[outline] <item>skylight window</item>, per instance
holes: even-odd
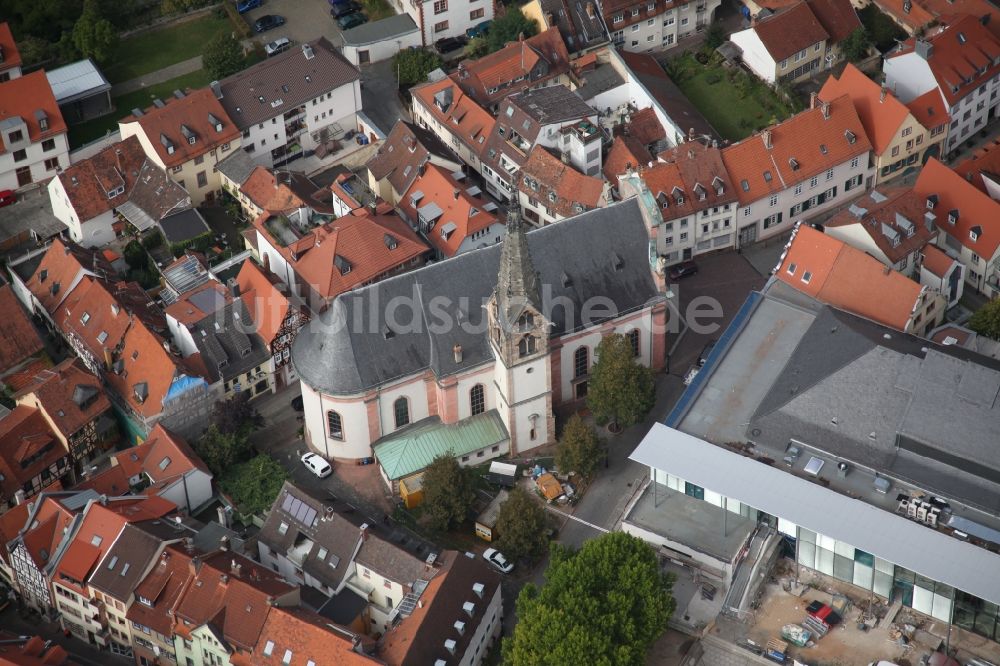
[[[119,559],[117,555],[111,557],[111,559],[108,565],[108,570],[114,569],[115,565],[117,564],[118,560]]]
[[[125,576],[127,573],[130,567],[130,563],[125,563],[120,573],[120,576]]]
[[[161,471],[165,469],[170,465],[171,461],[172,460],[168,457],[164,457],[160,462],[158,466]]]
[[[794,275],[797,269],[797,265],[794,263],[790,263],[787,268],[787,273],[790,275]]]
[[[803,283],[807,284],[810,283],[812,275],[811,272],[807,271],[805,272],[804,272],[801,279]]]
[[[265,656],[269,656],[272,654],[274,646],[274,641],[268,640],[264,648],[263,653]]]
[[[103,540],[101,536],[98,535],[94,535],[91,540],[91,544],[96,547],[100,546]]]

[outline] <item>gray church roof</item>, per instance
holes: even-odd
[[[494,360],[486,332],[486,304],[497,283],[501,247],[493,245],[340,295],[322,316],[313,320],[296,335],[291,357],[302,380],[312,388],[334,395],[353,395],[389,381],[430,369],[440,378]],[[556,336],[584,327],[580,317],[585,302],[596,297],[613,304],[617,313],[637,310],[660,297],[649,266],[649,236],[635,199],[594,210],[526,234],[527,244],[542,287],[542,313],[551,324],[551,335]],[[462,347],[462,362],[454,362],[453,346]]]

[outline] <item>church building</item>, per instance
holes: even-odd
[[[291,356],[302,383],[305,440],[311,450],[328,459],[350,461],[375,456],[388,485],[395,490],[398,481],[421,470],[436,455],[449,451],[464,464],[474,465],[502,455],[517,456],[555,440],[553,407],[584,400],[596,348],[602,337],[615,332],[629,336],[639,362],[659,371],[665,364],[666,299],[662,272],[658,274],[655,247],[636,198],[528,232],[517,211],[508,213],[506,238],[501,244],[473,251],[339,295],[327,311],[299,331]]]

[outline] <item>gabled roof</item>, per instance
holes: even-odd
[[[626,51],[618,53],[636,79],[652,96],[659,104],[666,116],[685,132],[717,138],[718,134],[707,120],[673,81],[669,77],[663,68],[653,56],[643,53],[635,53]],[[649,129],[655,131],[655,127],[649,124]],[[672,142],[679,137],[670,137]],[[667,128],[661,127],[665,134]],[[647,116],[646,123],[650,123]],[[641,110],[639,116],[643,117]]]
[[[241,130],[283,114],[324,94],[343,86],[352,85],[360,79],[360,73],[324,36],[309,43],[298,45],[276,56],[269,58],[220,81],[216,95],[229,116]]]
[[[645,146],[632,136],[616,136],[605,158],[603,169],[604,178],[613,184],[617,183],[617,177],[625,173],[628,168],[636,169],[653,161],[653,157]]]
[[[605,189],[605,181],[600,178],[584,175],[552,154],[544,146],[536,145],[531,151],[519,174],[517,185],[519,191],[534,199],[551,211],[562,217],[568,217],[579,214],[591,209],[606,206]]]
[[[50,429],[47,422],[38,410],[25,405],[18,405],[0,420],[0,477],[0,494],[4,501],[10,501],[18,491],[47,469],[68,455],[66,451]]]
[[[27,137],[32,144],[65,133],[67,128],[44,71],[39,70],[34,72],[0,83],[0,125],[9,120],[23,121],[27,129]],[[11,149],[4,144],[4,137],[0,135],[0,155]],[[41,129],[41,121],[43,117],[47,123],[47,129]]]
[[[658,155],[658,160],[649,167],[639,169],[640,175],[660,205],[663,219],[669,219],[739,201],[737,189],[730,178],[723,161],[721,151],[717,146],[699,141],[688,141]]]
[[[833,44],[841,42],[857,29],[863,26],[850,0],[805,0]]]
[[[208,367],[210,379],[227,381],[232,380],[239,381],[240,376],[253,370],[269,359],[270,354],[264,341],[253,329],[252,320],[242,300],[236,299],[214,313],[209,315],[190,328],[192,338],[201,355],[201,361]]]
[[[57,237],[52,242],[34,272],[25,282],[28,289],[48,313],[54,314],[57,307],[66,297],[82,272],[105,277],[115,276],[116,272],[97,249],[83,247]]]
[[[979,148],[973,155],[954,167],[955,172],[970,182],[979,190],[989,194],[987,182],[1000,184],[1000,140],[996,140]]]
[[[855,248],[807,225],[798,225],[783,260],[774,274],[775,278],[820,301],[900,331],[907,331],[923,290],[920,284],[885,266],[878,260]]]
[[[849,62],[838,80],[832,73],[819,92],[820,99],[834,99],[843,95],[849,96],[852,102],[876,154],[880,155],[886,151],[910,115],[908,107],[898,100],[892,92],[887,90],[861,72],[855,65]],[[940,121],[947,122],[946,115]]]
[[[0,22],[0,51],[3,57],[0,68],[4,70],[20,66],[22,61],[16,42],[13,37],[9,24],[6,22]]]
[[[923,251],[923,262],[920,267],[929,271],[936,276],[943,278],[952,267],[957,260],[949,256],[945,252],[933,245],[927,245]]]
[[[991,261],[1000,246],[1000,203],[992,199],[935,158],[931,158],[923,167],[912,189],[922,197],[937,196],[937,203],[932,211],[936,216],[937,226],[965,247],[987,261]],[[979,230],[974,241],[971,235],[974,230]],[[958,217],[951,223],[952,212]]]
[[[322,298],[329,299],[373,280],[387,272],[408,264],[425,253],[427,248],[411,229],[395,214],[372,214],[366,209],[359,209],[347,215],[315,228],[291,245],[277,248],[305,283],[309,284]],[[255,220],[254,225],[267,238],[271,237],[265,225],[266,215]]]
[[[238,186],[242,185],[257,166],[250,154],[244,150],[232,150],[230,154],[218,163],[216,167],[223,175],[232,181]]]
[[[444,77],[440,81],[430,82],[410,89],[414,102],[423,105],[438,122],[470,148],[473,153],[481,157],[483,153],[486,138],[492,134],[495,121],[492,115],[481,107],[473,98],[465,94],[461,88],[450,78]]]
[[[922,5],[925,4],[919,0],[915,3],[911,0],[878,0],[877,4],[882,11],[888,14],[897,22],[904,26],[910,34],[933,21],[936,17]]]
[[[5,641],[5,645],[0,649],[0,663],[16,666],[74,666],[80,662],[70,659],[66,650],[61,646],[38,636],[17,636],[0,631],[0,640]]]
[[[4,313],[0,321],[0,374],[5,373],[12,368],[21,364],[26,360],[44,349],[44,345],[38,333],[9,284],[3,284],[0,288],[0,312]]]
[[[250,259],[244,261],[236,279],[239,289],[239,297],[243,302],[256,328],[258,334],[269,346],[274,341],[292,306],[288,297],[284,295],[264,272]]]
[[[106,353],[111,353],[119,344],[134,320],[130,312],[122,306],[110,291],[107,282],[91,276],[85,276],[67,298],[63,305],[53,314],[56,324],[67,337],[71,336],[80,342],[92,355],[96,362],[103,363],[106,358]]]
[[[51,423],[64,437],[68,438],[110,409],[111,405],[98,378],[89,372],[78,359],[72,357],[62,362],[50,370],[44,370],[34,377],[31,383],[20,390],[17,396],[19,402],[32,404],[45,412]]]
[[[283,213],[307,206],[319,212],[332,213],[332,208],[329,199],[329,193],[326,194],[326,201],[319,200],[323,190],[303,174],[282,172],[282,175],[289,176],[287,182],[281,181],[273,172],[262,166],[257,165],[239,189],[258,207],[272,213]]]
[[[624,128],[625,135],[636,140],[643,145],[649,146],[665,139],[666,133],[655,112],[651,106],[632,113]]]
[[[796,183],[805,181],[853,158],[865,155],[871,150],[871,146],[851,99],[846,94],[828,101],[828,108],[819,101],[815,108],[805,110],[778,124],[744,140],[722,149],[723,160],[739,195],[741,204],[746,205],[791,187]],[[828,109],[828,118],[823,109]],[[771,147],[766,147],[769,139]]]
[[[130,477],[145,475],[152,484],[152,490],[171,484],[181,476],[198,469],[211,477],[211,472],[185,439],[157,423],[143,443],[117,453],[112,457],[112,464],[121,468]]]
[[[144,326],[136,324],[130,327],[124,337],[122,351],[117,355],[121,365],[121,373],[114,368],[105,374],[105,380],[133,410],[144,417],[150,417],[160,413],[175,379],[184,374],[177,364],[177,359],[164,349],[164,340]]]
[[[209,87],[180,93],[182,97],[172,96],[163,101],[163,105],[152,105],[137,116],[130,115],[120,120],[119,125],[137,122],[162,163],[169,167],[180,165],[212,151],[239,138],[241,134]]]
[[[436,159],[459,167],[462,163],[446,144],[432,132],[414,123],[398,120],[383,143],[365,165],[376,182],[387,177],[395,192],[404,193],[416,177],[420,165]]]
[[[44,570],[46,566],[53,562],[66,531],[81,507],[75,504],[73,509],[67,508],[63,502],[68,495],[59,494],[52,497],[44,493],[34,501],[32,510],[30,510],[28,519],[22,527],[20,534],[21,541],[28,555],[39,570]]]
[[[950,107],[985,83],[989,82],[1000,70],[1000,65],[995,64],[1000,55],[1000,40],[989,31],[976,17],[968,15],[953,15],[940,18],[941,25],[928,33],[925,38],[933,48],[926,62],[937,82],[940,91]],[[894,50],[885,57],[890,59],[915,53],[917,37],[911,37]]]
[[[544,81],[569,72],[569,54],[557,27],[551,27],[537,35],[509,43],[500,50],[475,60],[463,60],[451,78],[481,104],[492,104],[514,92],[537,86]],[[531,75],[539,63],[543,63],[543,70],[537,77]]]
[[[878,193],[874,192],[856,199],[850,208],[842,210],[824,223],[825,228],[848,227],[854,225],[869,237],[893,265],[926,246],[937,236],[933,213],[928,220],[925,198],[910,189],[895,188]]]
[[[173,606],[189,581],[193,579],[192,555],[179,546],[169,546],[160,553],[156,563],[146,576],[135,587],[136,602],[128,608],[127,616],[129,620],[151,628],[163,635],[170,636],[172,632],[173,621],[168,612]],[[148,600],[151,605],[144,604],[141,599]]]
[[[143,529],[141,525],[126,524],[114,543],[106,550],[98,565],[93,571],[88,582],[93,587],[116,599],[127,603],[131,595],[139,585],[144,574],[157,557],[165,543],[161,538]],[[179,534],[172,540],[180,540]]]
[[[831,37],[807,2],[803,1],[768,17],[759,20],[752,28],[772,59],[778,63],[819,42],[824,42]]]
[[[496,216],[483,208],[488,202],[480,196],[468,181],[459,182],[451,173],[435,164],[429,162],[396,203],[413,225],[423,222],[419,212],[428,210],[428,206],[434,205],[435,219],[429,220],[425,236],[429,243],[446,257],[454,256],[465,239],[488,228],[497,222]],[[481,247],[495,242],[494,238],[482,238]]]
[[[268,614],[257,643],[250,657],[250,663],[254,666],[283,666],[289,664],[334,664],[346,666],[379,663],[353,648],[356,641],[360,646],[360,636],[331,623],[323,616],[302,608],[273,608]]]
[[[920,124],[929,129],[939,127],[948,123],[949,116],[940,93],[937,89],[932,89],[910,101],[906,106]]]
[[[165,314],[185,326],[190,326],[223,308],[234,299],[227,287],[219,282],[210,279],[194,288],[179,295],[175,301],[166,307]]]

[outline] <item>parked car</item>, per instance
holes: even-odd
[[[9,190],[0,190],[0,208],[16,203],[17,199],[14,191],[7,189]]]
[[[363,13],[355,12],[337,19],[337,25],[342,30],[348,30],[364,24],[369,20]]]
[[[313,452],[309,452],[302,455],[301,460],[306,467],[320,478],[325,478],[331,475],[333,470],[331,464]]]
[[[254,24],[254,29],[258,34],[274,28],[285,24],[285,19],[281,16],[268,14],[260,17]]]
[[[508,561],[504,555],[494,548],[488,548],[483,554],[483,558],[498,570],[503,573],[509,573],[514,569],[514,564]]]
[[[685,261],[671,267],[669,271],[669,278],[672,280],[678,280],[698,274],[698,268],[694,261]]]
[[[473,27],[466,30],[466,36],[471,39],[473,38],[485,36],[489,31],[492,21],[490,20],[486,20]]]
[[[715,346],[718,340],[713,339],[708,342],[704,347],[698,359],[698,367],[700,368],[704,366],[708,358]]]
[[[290,48],[291,43],[289,39],[284,37],[281,37],[265,45],[265,52],[268,57],[274,56],[287,50]]]
[[[463,37],[450,37],[440,39],[435,42],[435,46],[440,53],[443,54],[449,53],[464,47],[467,43],[467,39]]]
[[[250,11],[253,9],[259,8],[262,4],[262,0],[237,0],[237,10],[239,14],[242,14]]]
[[[331,15],[336,19],[338,19],[361,11],[362,7],[361,5],[353,0],[347,0],[347,2],[332,4],[330,11]]]

